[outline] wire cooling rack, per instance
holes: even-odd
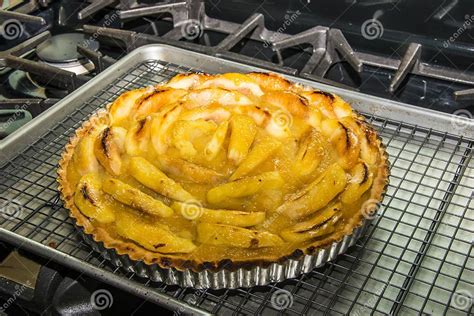
[[[471,254],[473,238],[474,216],[472,210],[473,181],[472,140],[429,129],[421,128],[386,118],[371,116],[366,117],[377,129],[387,147],[391,164],[391,183],[378,215],[364,236],[350,250],[335,261],[298,278],[269,286],[232,290],[205,290],[185,289],[148,281],[114,267],[108,261],[97,254],[80,239],[58,197],[56,178],[57,163],[61,153],[70,136],[91,113],[104,106],[126,90],[157,83],[170,78],[177,73],[192,70],[159,61],[149,61],[139,65],[86,102],[22,153],[0,169],[0,194],[4,211],[0,219],[1,227],[75,257],[84,262],[114,273],[117,278],[127,278],[206,311],[221,314],[343,314],[364,315],[370,312],[381,314],[403,313],[408,314],[472,314],[472,298],[474,294],[474,261]],[[283,290],[287,297],[283,302],[275,298]]]

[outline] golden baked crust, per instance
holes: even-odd
[[[95,114],[78,129],[67,145],[59,164],[59,190],[66,207],[78,225],[97,242],[133,259],[165,268],[188,269],[195,271],[229,269],[266,265],[309,254],[340,240],[362,224],[369,213],[381,200],[388,181],[388,160],[383,146],[372,127],[338,96],[292,83],[274,73],[217,74],[180,74],[164,84],[130,91],[122,95],[105,109]]]

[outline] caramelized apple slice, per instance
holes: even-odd
[[[345,190],[341,195],[341,201],[345,204],[350,204],[355,202],[372,186],[373,176],[370,172],[367,166],[364,162],[359,162],[351,171],[351,179]]]
[[[265,131],[269,134],[275,137],[280,138],[288,138],[291,134],[291,127],[293,123],[293,118],[292,114],[287,111],[283,109],[278,109],[271,112],[271,119],[267,121],[267,123],[265,126]]]
[[[283,77],[277,74],[273,73],[269,73],[253,72],[246,75],[258,83],[261,88],[268,90],[287,90],[291,87],[291,83]]]
[[[152,94],[148,95],[139,102],[136,102],[132,110],[133,116],[131,117],[136,118],[143,117],[156,112],[160,110],[164,105],[171,104],[175,102],[186,94],[187,92],[186,90],[176,89],[157,88]]]
[[[158,157],[162,169],[169,174],[173,176],[181,178],[195,183],[208,184],[216,183],[224,178],[224,175],[213,170],[182,159],[176,158],[171,158],[164,156]]]
[[[229,121],[225,121],[220,124],[219,125],[215,131],[211,139],[207,145],[204,151],[205,158],[209,161],[214,159],[222,148],[226,138],[229,124]]]
[[[282,144],[278,141],[272,138],[268,137],[258,143],[254,145],[254,146],[246,157],[235,171],[230,178],[231,182],[246,175],[252,171],[257,167],[263,162],[265,161],[279,149]]]
[[[340,122],[349,128],[353,132],[355,133],[359,141],[360,147],[360,156],[364,162],[371,166],[376,164],[377,160],[379,157],[379,150],[377,145],[377,137],[374,131],[370,128],[362,121],[358,119],[351,117],[345,117],[340,119]]]
[[[241,93],[237,91],[231,91],[219,88],[203,88],[205,89],[194,90],[190,92],[182,99],[183,103],[182,104],[188,109],[190,109],[208,105],[211,104],[218,104],[222,106],[227,107],[243,105],[249,105],[253,104],[250,98]]]
[[[200,222],[222,224],[243,227],[248,227],[257,225],[261,223],[265,220],[265,212],[248,212],[233,210],[219,210],[209,209],[198,205],[178,202],[174,202],[170,207],[187,219],[196,220]]]
[[[101,131],[106,128],[106,125],[101,125],[93,128],[94,129],[89,130],[86,136],[84,136],[77,146],[73,156],[74,164],[76,168],[80,175],[84,175],[88,173],[98,172],[100,166],[98,161],[94,153],[94,145],[97,138]]]
[[[299,218],[313,213],[325,206],[344,189],[347,181],[345,172],[338,163],[332,165],[317,179],[301,191],[296,193],[287,201],[282,204],[275,212],[286,214],[289,218]]]
[[[173,180],[145,159],[141,157],[134,157],[130,159],[129,168],[130,174],[138,181],[147,187],[167,197],[180,201],[192,201],[196,199],[180,185]]]
[[[318,225],[314,226],[310,229],[305,231],[298,232],[291,229],[286,229],[281,232],[281,237],[285,240],[289,242],[297,243],[301,243],[306,241],[320,237],[325,236],[335,231],[335,224],[338,222],[342,215],[339,212],[325,221]]]
[[[152,94],[154,91],[154,87],[148,87],[129,91],[121,95],[109,108],[109,116],[111,124],[117,126],[122,126],[127,123],[130,115],[135,104],[141,100],[145,96]]]
[[[210,120],[218,124],[219,124],[229,119],[231,115],[230,111],[219,106],[213,105],[208,106],[204,106],[183,111],[179,118],[181,120],[188,120],[192,121],[197,120],[205,120],[209,121]]]
[[[91,173],[83,176],[78,183],[74,196],[74,202],[82,214],[99,222],[104,224],[114,222],[115,217],[111,203],[105,196],[101,188],[101,182],[98,174]]]
[[[335,119],[327,119],[322,122],[321,131],[332,143],[336,151],[340,157],[339,162],[342,167],[347,170],[352,169],[358,161],[360,150],[360,146],[359,141],[355,133],[347,126]]]
[[[360,144],[361,148],[360,155],[363,161],[367,163],[370,166],[376,165],[379,158],[379,147],[377,144],[377,136],[374,130],[366,125],[366,123],[358,119],[353,120],[353,124],[357,126],[360,132],[358,135],[360,140]],[[345,120],[351,120],[350,118]]]
[[[274,234],[268,232],[253,230],[245,228],[233,226],[209,223],[200,223],[197,227],[197,232],[198,236],[197,239],[200,243],[214,245],[222,245],[231,247],[248,248],[256,248],[278,246],[284,243],[280,237]]]
[[[308,125],[320,131],[322,119],[322,115],[318,108],[312,107],[310,107],[306,120],[305,120]]]
[[[300,222],[287,229],[295,233],[299,233],[308,231],[320,226],[325,223],[330,219],[339,214],[341,214],[341,209],[342,205],[339,201],[335,203],[331,203],[328,207],[326,207],[317,212],[315,216],[310,219],[303,222]]]
[[[179,74],[173,77],[169,82],[164,85],[164,87],[168,87],[176,89],[184,89],[186,90],[194,88],[199,85],[207,79],[208,79],[209,75],[205,74],[191,73],[187,73],[185,74]]]
[[[173,210],[162,202],[123,182],[119,180],[111,178],[105,179],[102,184],[102,189],[107,193],[120,202],[151,215],[164,217],[168,217],[174,214]]]
[[[149,152],[151,129],[152,116],[148,116],[144,118],[137,121],[128,131],[126,137],[126,146],[125,144],[127,154],[131,156],[137,156]]]
[[[302,176],[306,176],[312,173],[319,165],[323,157],[324,151],[321,142],[321,136],[315,129],[311,129],[308,133],[305,134],[300,142],[296,157],[295,163],[293,169],[298,175]]]
[[[351,117],[353,116],[353,112],[351,106],[340,97],[334,94],[333,110],[336,115],[339,119],[346,117]]]
[[[336,118],[336,114],[334,112],[333,103],[335,99],[334,95],[330,93],[322,91],[305,91],[300,94],[309,101],[308,102],[312,107],[317,109],[323,114],[325,118],[328,118],[332,119]]]
[[[376,165],[380,156],[379,149],[377,142],[377,137],[375,131],[372,129],[365,126],[363,131],[364,135],[361,139],[361,158],[370,165],[372,166]]]
[[[280,188],[285,182],[278,171],[274,171],[272,172],[266,172],[259,175],[244,178],[215,187],[208,191],[207,196],[208,203],[215,204],[229,198],[237,198],[252,195],[258,192],[265,190]]]
[[[262,102],[273,106],[281,109],[293,115],[303,118],[305,118],[307,115],[309,107],[306,99],[293,92],[289,91],[268,91],[262,98]]]
[[[155,151],[159,154],[163,154],[167,149],[169,145],[168,142],[170,138],[168,131],[173,124],[177,119],[182,110],[182,107],[177,105],[171,105],[165,109],[158,115],[153,115],[153,119],[151,127],[151,138]]]
[[[123,128],[119,127],[107,127],[99,134],[95,142],[94,147],[94,153],[97,158],[101,164],[107,171],[113,175],[121,175],[122,161],[121,155],[124,151],[124,145],[127,131]]]
[[[152,225],[142,220],[138,217],[127,212],[123,211],[117,213],[117,219],[115,224],[116,230],[118,234],[137,243],[147,249],[151,251],[163,253],[189,253],[195,250],[196,247],[191,240],[180,237],[172,233],[167,226],[158,224],[156,223]]]
[[[247,156],[248,151],[254,140],[255,136],[257,132],[257,128],[254,121],[250,118],[246,116],[242,115],[235,115],[231,117],[231,133],[228,151],[228,159],[237,165]]]
[[[248,106],[236,106],[231,108],[232,112],[239,114],[241,114],[249,117],[253,119],[256,124],[260,126],[265,126],[269,121],[271,119],[271,115],[269,111],[265,109],[263,109],[258,106],[250,105],[246,105]]]
[[[174,145],[179,151],[181,156],[185,159],[190,159],[195,156],[196,156],[197,152],[193,144],[194,139],[208,135],[212,133],[217,127],[215,123],[211,121],[199,120],[191,121],[187,121],[179,120],[174,123],[172,130]]]
[[[227,74],[218,75],[211,79],[206,81],[196,88],[218,87],[229,90],[236,90],[242,93],[252,95],[259,96],[263,95],[263,92],[257,83],[249,77],[243,74],[235,73],[225,73]]]
[[[245,202],[243,198],[228,198],[215,203],[213,203],[213,207],[220,209],[229,209],[236,210],[247,211],[244,204]]]
[[[218,210],[204,210],[199,220],[200,222],[222,224],[237,226],[242,227],[249,227],[257,225],[261,223],[265,220],[265,212],[246,212],[240,211]]]

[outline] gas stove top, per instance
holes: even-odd
[[[414,3],[402,0],[346,1],[246,1],[196,0],[156,2],[116,0],[98,1],[31,1],[3,1],[0,15],[0,138],[7,137],[49,108],[136,48],[155,43],[170,45],[291,75],[420,107],[471,118],[474,110],[474,72],[473,65],[474,37],[474,12],[469,4],[456,1],[437,1]]]
[[[163,43],[198,51],[311,79],[439,111],[464,115],[473,111],[474,73],[470,68],[472,63],[474,15],[467,14],[469,8],[454,2],[450,5],[430,3],[430,9],[403,1],[355,1],[337,4],[327,1],[315,3],[306,1],[271,2],[177,1],[147,4],[116,0],[83,2],[71,1],[28,1],[16,6],[4,4],[6,10],[0,11],[4,39],[1,44],[0,63],[3,68],[0,79],[0,109],[5,110],[1,121],[6,122],[20,109],[23,115],[16,115],[17,128],[49,107],[134,48],[151,43]],[[1,133],[4,137],[15,129],[11,127]],[[411,21],[423,21],[423,28]],[[410,19],[411,12],[417,13]]]

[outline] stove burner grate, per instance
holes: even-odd
[[[469,85],[474,85],[474,73],[460,71],[428,64],[423,62],[420,58],[423,47],[417,43],[409,43],[403,56],[399,59],[384,57],[367,53],[355,52],[349,44],[340,30],[321,26],[317,26],[297,34],[291,35],[285,33],[272,31],[265,28],[264,18],[263,14],[254,14],[241,24],[213,18],[206,15],[204,1],[197,1],[176,1],[164,4],[143,5],[119,3],[119,15],[122,20],[126,20],[165,13],[169,13],[173,18],[173,29],[160,37],[128,31],[85,25],[85,31],[92,34],[100,34],[102,38],[111,38],[120,40],[125,43],[128,51],[141,46],[152,43],[164,43],[193,50],[204,53],[277,71],[282,71],[289,74],[297,74],[301,77],[338,86],[342,84],[326,79],[325,75],[332,66],[343,61],[347,61],[356,72],[361,72],[364,65],[396,71],[388,87],[388,92],[394,95],[409,74],[416,75]],[[244,38],[248,38],[262,42],[274,50],[279,61],[278,65],[229,51]],[[312,47],[311,56],[304,67],[299,70],[283,66],[281,50],[308,43]],[[215,31],[229,35],[217,45],[211,47],[180,41],[183,37],[188,40],[191,35],[194,40],[206,31]],[[473,99],[472,92],[464,92],[454,93],[454,97],[459,100]],[[86,9],[88,15],[92,15],[107,4],[103,3],[100,7],[95,2]],[[118,3],[118,1],[109,1],[109,5]]]

